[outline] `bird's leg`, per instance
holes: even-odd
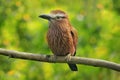
[[[65,59],[67,62],[70,61],[71,57],[71,53],[67,54],[67,56],[65,58]]]

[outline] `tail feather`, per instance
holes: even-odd
[[[77,65],[75,64],[68,64],[71,70],[74,71],[78,71]]]

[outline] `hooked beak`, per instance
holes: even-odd
[[[38,17],[49,20],[52,18],[49,14],[43,14]]]

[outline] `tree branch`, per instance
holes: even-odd
[[[98,67],[102,67],[118,71],[120,71],[120,64],[119,64],[112,62],[104,60],[96,59],[89,58],[79,57],[73,57],[72,55],[70,59],[66,59],[66,57],[56,56],[58,57],[52,56],[54,55],[49,55],[37,54],[33,53],[21,52],[10,50],[8,50],[0,48],[0,55],[3,55],[8,56],[12,58],[16,58],[20,59],[31,60],[44,62],[57,63],[67,63],[82,64],[92,66]]]

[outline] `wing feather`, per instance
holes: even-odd
[[[73,43],[76,50],[77,43],[78,41],[78,37],[77,30],[73,27],[72,26],[71,33],[73,39]]]

